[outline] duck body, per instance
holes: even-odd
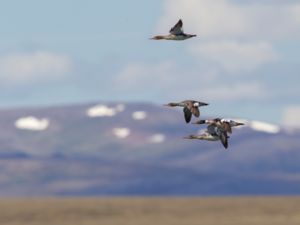
[[[175,26],[171,28],[168,35],[161,35],[155,36],[150,39],[155,40],[169,40],[180,41],[188,39],[194,37],[198,36],[197,35],[191,34],[185,34],[183,31],[182,26],[183,28],[183,23],[181,19],[180,19]]]
[[[200,140],[215,141],[219,141],[220,139],[217,135],[213,135],[208,132],[209,131],[204,131],[202,134],[198,135],[190,135],[184,138],[187,139],[196,139]]]
[[[208,103],[200,102],[201,101],[189,100],[184,100],[184,101],[176,103],[172,102],[164,105],[164,106],[173,107],[183,107],[184,116],[186,123],[189,123],[191,120],[193,114],[196,117],[200,117],[200,112],[199,107],[204,106],[210,105]]]
[[[168,40],[181,41],[194,37],[196,37],[196,35],[185,34],[183,33],[184,34],[174,35],[175,34],[163,35],[155,36],[152,38],[150,39],[155,40]]]
[[[222,126],[223,129],[229,133],[232,133],[232,128],[235,127],[245,125],[244,123],[239,122],[229,119],[223,119],[215,118],[217,119],[210,120],[200,120],[194,123],[195,124],[214,124],[215,122],[215,120],[218,120],[219,125]]]

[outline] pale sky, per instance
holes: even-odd
[[[34,0],[20,1],[12,0],[1,3],[0,14],[1,39],[0,46],[0,108],[109,101],[126,102],[146,101],[160,104],[172,101],[191,99],[209,102],[210,106],[205,109],[205,113],[210,115],[236,117],[292,125],[294,120],[300,127],[300,75],[300,1],[292,0],[273,1],[269,0],[260,1],[232,0],[159,0],[149,1],[127,0],[123,1],[69,0],[60,0],[44,1]],[[180,42],[154,41],[148,40],[152,35],[168,33],[169,29],[177,22],[180,17],[184,23],[184,29],[187,33],[198,34],[196,38]]]

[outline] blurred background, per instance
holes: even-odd
[[[156,0],[148,1],[128,0],[124,1],[68,0],[39,1],[35,0],[20,1],[12,0],[1,3],[0,14],[1,40],[0,47],[0,197],[123,196],[210,196],[271,195],[300,195],[300,93],[299,84],[300,57],[300,2],[295,0],[252,0]],[[246,122],[246,126],[235,130],[229,141],[229,149],[225,151],[220,142],[186,141],[182,137],[200,132],[204,127],[185,124],[181,110],[164,108],[161,104],[193,98],[211,104],[201,109],[202,118],[221,117],[231,118]],[[197,38],[181,42],[148,40],[154,35],[167,34],[169,30],[181,17],[186,33],[197,34]]]

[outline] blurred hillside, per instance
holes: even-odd
[[[230,139],[229,149],[225,150],[219,142],[194,141],[181,139],[186,135],[196,133],[204,127],[184,123],[182,111],[145,103],[133,104],[104,104],[91,104],[55,107],[5,110],[0,111],[0,125],[1,129],[0,138],[0,196],[92,195],[229,195],[252,194],[300,194],[300,131],[254,121],[249,121],[243,129],[235,129]]]

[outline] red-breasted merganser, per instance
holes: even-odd
[[[234,127],[244,125],[243,123],[238,122],[231,120],[216,118],[217,119],[207,120],[200,120],[194,123],[195,124],[208,124],[207,128],[202,134],[198,135],[190,135],[184,138],[187,139],[195,139],[212,141],[216,141],[220,140],[226,150],[228,147],[228,139],[229,137],[227,133],[232,133],[232,127]]]
[[[236,127],[238,126],[245,125],[244,123],[233,121],[235,120],[227,119],[221,119],[217,118],[213,120],[200,120],[192,124],[210,124],[215,122],[215,120],[219,120],[221,125],[222,125],[222,127],[226,132],[231,133],[232,133],[232,127]]]
[[[193,114],[195,117],[199,117],[200,115],[199,107],[204,106],[210,105],[207,103],[191,100],[186,100],[178,103],[169,103],[164,105],[164,106],[173,107],[180,106],[178,107],[183,107],[183,110],[186,123],[189,123],[191,120]]]
[[[179,41],[180,40],[185,40],[194,37],[198,36],[197,35],[187,34],[185,34],[182,28],[183,24],[182,20],[180,19],[177,23],[169,32],[171,34],[165,35],[161,35],[155,36],[150,39],[155,40],[175,40]]]
[[[183,138],[186,139],[195,139],[199,140],[214,141],[219,141],[220,139],[220,137],[219,136],[210,134],[206,129],[204,132],[198,135],[190,135],[186,137]],[[224,145],[222,141],[223,146],[226,148],[226,141],[225,143],[224,141],[225,145]],[[227,145],[228,147],[228,142]]]
[[[207,127],[207,128],[202,134],[198,135],[190,135],[186,137],[183,138],[187,139],[195,139],[212,141],[216,141],[220,140],[226,150],[228,147],[228,138],[227,131],[225,130],[221,121],[219,118],[215,118],[217,119],[209,120],[200,120],[202,125],[202,123],[210,124]]]

